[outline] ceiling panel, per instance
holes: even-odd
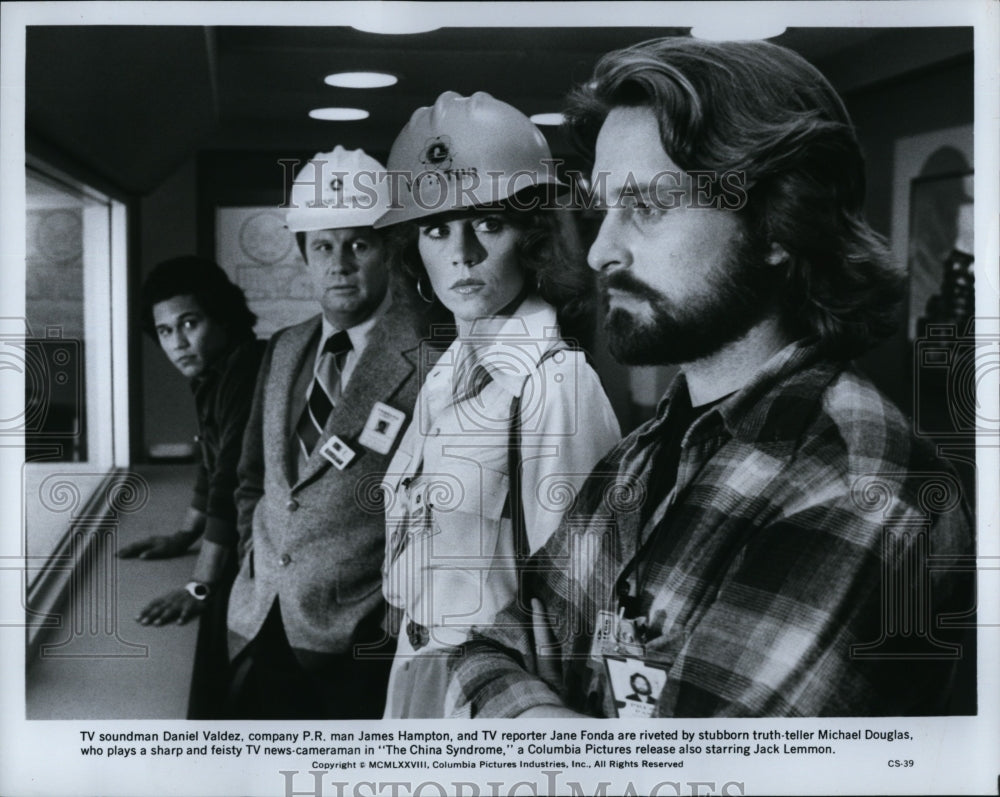
[[[66,153],[122,189],[139,194],[152,190],[180,164],[201,150],[320,151],[338,144],[383,154],[416,107],[432,103],[444,89],[464,94],[484,89],[529,114],[560,109],[568,88],[587,79],[597,59],[606,52],[660,35],[688,35],[684,28],[451,28],[418,35],[380,36],[345,27],[299,27],[92,26],[29,28],[27,42],[27,123],[29,134]],[[854,91],[973,49],[969,29],[809,29],[790,29],[774,40],[798,51],[818,65],[839,88]],[[392,72],[401,80],[392,88],[358,91],[328,87],[322,80],[330,72],[368,69]],[[318,122],[307,117],[310,108],[332,105],[363,107],[372,114],[366,121],[344,123]],[[560,131],[544,129],[556,154],[568,154]]]
[[[26,129],[126,191],[140,192],[160,182],[212,134],[218,125],[203,27],[54,27],[28,27],[26,71]]]

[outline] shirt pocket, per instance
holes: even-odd
[[[402,527],[393,531],[404,541],[388,573],[386,598],[404,608],[411,619],[428,627],[470,624],[490,619],[498,607],[489,587],[490,576],[495,564],[498,537],[505,525],[502,516],[508,490],[507,475],[487,469],[471,458],[465,464],[450,460],[447,472],[442,468],[435,472],[424,472],[407,487],[407,514]]]

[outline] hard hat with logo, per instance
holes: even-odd
[[[388,161],[391,206],[375,226],[382,227],[449,211],[498,203],[527,188],[543,185],[559,185],[548,144],[538,128],[520,111],[484,92],[478,92],[467,98],[450,91],[440,95],[433,106],[418,108],[394,142]]]
[[[385,212],[389,202],[388,184],[385,178],[385,167],[361,149],[348,150],[338,145],[330,153],[318,153],[301,168],[293,183],[285,222],[289,230],[296,232],[371,226]]]

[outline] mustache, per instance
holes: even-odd
[[[608,290],[613,289],[617,291],[633,294],[652,303],[663,299],[660,292],[634,276],[631,272],[623,270],[607,274],[601,274],[598,279],[599,287],[606,300]]]

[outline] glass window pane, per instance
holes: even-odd
[[[29,170],[27,174],[27,212],[26,315],[28,326],[25,356],[26,442],[30,452],[49,461],[87,462],[87,437],[84,347],[85,337],[84,265],[85,227],[95,224],[91,208],[102,203]]]
[[[86,513],[88,501],[114,467],[127,464],[127,330],[125,286],[125,206],[82,185],[31,166],[26,171],[26,269],[24,334],[17,353],[25,384],[25,463],[23,478],[25,509],[25,553],[40,565],[57,550],[71,525]],[[33,583],[42,572],[33,568],[28,581]]]

